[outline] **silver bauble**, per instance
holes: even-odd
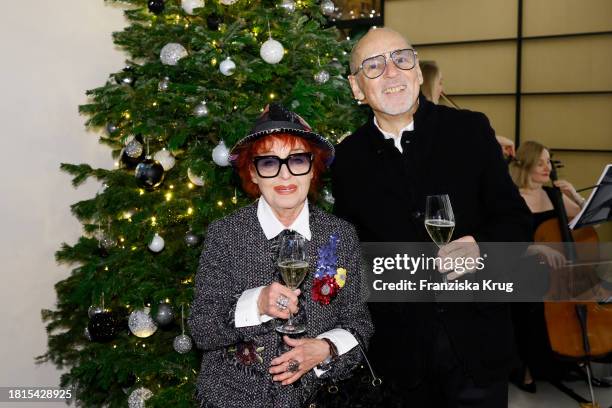
[[[163,92],[168,90],[170,84],[170,80],[169,77],[164,77],[158,84],[158,90]]]
[[[129,408],[145,408],[145,401],[149,399],[153,394],[149,389],[142,387],[136,389],[132,392],[128,398],[128,404]]]
[[[331,16],[334,13],[335,9],[335,4],[330,0],[323,0],[320,5],[320,8],[323,14],[327,16]]]
[[[119,128],[115,125],[111,123],[108,123],[106,127],[106,131],[109,135],[113,135],[118,129]]]
[[[154,154],[154,160],[155,160],[161,164],[165,172],[173,168],[176,162],[176,161],[173,155],[167,150],[164,149],[159,151]]]
[[[228,56],[225,60],[220,63],[219,68],[220,72],[224,75],[226,76],[230,76],[234,74],[236,67],[236,65],[234,61],[229,57]]]
[[[190,337],[184,334],[175,337],[173,343],[174,350],[181,354],[184,354],[190,351],[192,347],[192,341]]]
[[[320,71],[314,75],[314,78],[317,83],[322,84],[326,83],[330,78],[330,74],[326,71],[324,70],[322,70]]]
[[[230,166],[229,157],[229,150],[222,139],[217,146],[212,150],[212,158],[215,163],[220,166]]]
[[[128,326],[131,332],[136,336],[141,338],[145,338],[150,336],[156,332],[157,326],[152,318],[149,313],[150,309],[146,308],[142,310],[136,310],[131,313],[128,320]]]
[[[198,235],[194,234],[192,231],[188,231],[185,235],[184,239],[186,244],[191,247],[195,246],[199,243],[200,239],[199,239]]]
[[[160,55],[160,59],[163,64],[168,65],[177,65],[178,61],[188,55],[187,51],[181,44],[175,43],[167,43],[161,50]]]
[[[330,204],[334,204],[335,203],[335,199],[330,191],[326,188],[324,188],[322,192],[322,194],[323,200]]]
[[[141,156],[143,152],[143,145],[138,141],[134,139],[127,143],[127,144],[124,151],[126,155],[127,155],[132,158],[137,158]]]
[[[281,61],[284,55],[284,49],[281,43],[274,39],[270,38],[261,45],[260,51],[260,55],[262,59],[266,62],[270,64],[275,64]]]
[[[158,252],[162,251],[165,246],[165,242],[163,238],[159,235],[156,233],[151,241],[148,246],[149,249],[154,252]]]
[[[188,14],[190,15],[194,15],[194,9],[196,8],[200,8],[204,7],[204,0],[181,0],[181,6],[184,11]]]
[[[117,245],[117,241],[112,238],[112,237],[108,235],[105,235],[100,238],[99,243],[101,247],[105,249],[109,249],[114,247]]]
[[[292,0],[282,0],[279,6],[280,7],[283,9],[288,13],[292,13],[295,11],[296,5],[294,1]]]
[[[208,115],[209,114],[209,110],[207,106],[206,105],[206,101],[203,101],[194,107],[193,111],[193,115],[197,117],[203,117]]]
[[[203,177],[197,176],[199,175],[194,174],[190,168],[188,168],[188,173],[187,171],[188,177],[191,183],[197,186],[204,186],[205,182]]]
[[[165,326],[171,323],[174,319],[175,315],[173,307],[169,304],[163,302],[158,305],[157,310],[155,314],[154,319],[157,324],[161,326]]]

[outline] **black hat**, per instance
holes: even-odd
[[[330,165],[333,160],[335,153],[334,146],[324,137],[314,132],[305,120],[295,113],[290,111],[279,103],[272,103],[266,107],[263,113],[258,119],[253,127],[246,136],[238,141],[232,148],[230,152],[229,161],[234,165],[242,149],[252,142],[264,136],[282,133],[291,134],[313,142],[322,148],[328,151],[329,155],[326,165]]]

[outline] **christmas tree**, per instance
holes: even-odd
[[[61,164],[61,169],[71,174],[76,187],[92,176],[104,185],[95,197],[74,204],[70,209],[83,225],[84,234],[74,245],[64,244],[56,254],[57,262],[73,265],[72,275],[56,284],[57,308],[41,312],[48,329],[48,352],[37,359],[68,370],[61,376],[61,386],[73,388],[79,406],[112,406],[151,407],[194,407],[193,397],[200,359],[183,324],[193,295],[193,282],[203,238],[209,222],[230,213],[251,200],[242,194],[237,179],[228,163],[228,147],[245,134],[266,105],[277,100],[306,119],[315,130],[335,141],[365,120],[352,101],[345,77],[350,43],[339,40],[339,31],[328,26],[328,16],[335,8],[330,1],[294,0],[255,1],[251,0],[124,0],[129,26],[114,35],[114,42],[128,54],[127,67],[111,75],[105,85],[87,92],[91,102],[79,108],[88,117],[87,126],[101,129],[100,143],[108,146],[117,160],[115,169],[93,168],[86,164]],[[330,193],[322,194],[322,201],[331,201]]]

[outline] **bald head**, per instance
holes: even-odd
[[[390,42],[402,42],[406,45],[401,48],[412,48],[412,47],[405,37],[396,31],[385,27],[379,28],[372,28],[355,44],[351,52],[350,64],[350,68],[352,75],[357,70],[362,61],[366,58],[379,54],[378,50],[382,44]]]

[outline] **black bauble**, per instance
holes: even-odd
[[[148,7],[149,11],[155,14],[159,14],[163,12],[165,8],[165,4],[164,0],[149,0],[147,4],[148,4]]]
[[[125,149],[123,149],[121,153],[121,162],[125,168],[130,169],[134,169],[143,159],[145,155],[144,150],[142,153],[139,157],[132,157],[128,155],[125,151]]]
[[[87,327],[91,340],[95,342],[106,342],[112,340],[119,332],[121,328],[121,324],[120,319],[116,313],[110,312],[102,312],[94,315],[90,320]]]
[[[222,19],[219,15],[215,14],[211,14],[206,17],[207,24],[207,26],[210,30],[217,31],[222,21]]]
[[[147,158],[136,166],[135,173],[136,180],[139,186],[149,189],[153,189],[159,186],[162,182],[164,178],[164,170],[162,165],[158,162],[150,158]]]

